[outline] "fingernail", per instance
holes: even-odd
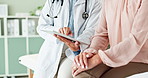
[[[86,55],[86,57],[89,57],[89,55]]]
[[[84,66],[81,67],[84,68]]]
[[[78,63],[78,66],[80,66],[80,63]]]
[[[73,77],[75,77],[75,73],[74,72]]]
[[[86,66],[86,69],[88,69],[88,66]]]

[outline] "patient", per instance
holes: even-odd
[[[100,21],[98,26],[96,29],[95,34],[91,42],[91,46],[82,53],[75,57],[74,62],[72,69],[73,76],[76,78],[124,78],[131,75],[148,71],[148,9],[147,11],[148,4],[148,0],[104,0],[102,12]],[[110,44],[110,49],[107,49],[108,44]],[[84,72],[81,71],[86,71]]]

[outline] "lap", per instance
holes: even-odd
[[[64,58],[61,62],[61,64],[60,64],[57,76],[57,78],[72,78],[72,72],[71,67],[73,62],[69,59],[68,58]]]
[[[140,63],[130,63],[124,66],[113,68],[107,66],[103,64],[101,64],[90,70],[83,72],[79,74],[75,77],[73,78],[124,78],[134,74],[145,72],[147,72],[148,70],[148,64]]]
[[[107,77],[114,78],[124,78],[134,74],[145,72],[147,72],[148,70],[148,64],[140,63],[130,63],[124,66],[113,68],[109,70],[109,71],[104,74],[103,74],[101,78],[109,78]]]
[[[68,48],[65,44],[62,51],[62,53],[60,61],[58,70],[54,78],[72,78],[72,72],[71,68],[73,61],[72,63],[72,59],[71,61],[70,59],[66,57],[65,52],[65,50]]]
[[[86,71],[79,74],[75,77],[73,78],[99,78],[102,74],[110,69],[110,67],[109,67],[104,64],[99,64],[99,65],[95,67],[92,69]]]

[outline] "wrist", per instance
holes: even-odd
[[[99,64],[103,62],[100,56],[100,52],[104,52],[102,50],[98,50],[97,56],[98,54],[99,58],[98,56],[99,60],[98,61]]]
[[[76,55],[80,54],[81,50],[76,50],[78,51],[74,51],[72,52]]]
[[[77,52],[75,51],[79,51],[81,49],[78,47],[74,47],[72,48],[70,47],[71,50]]]

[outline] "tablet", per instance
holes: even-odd
[[[43,31],[53,35],[54,34],[61,36],[68,39],[72,41],[77,41],[81,43],[82,44],[89,45],[89,44],[82,41],[77,40],[71,37],[60,33],[55,31],[43,30],[41,31]]]

